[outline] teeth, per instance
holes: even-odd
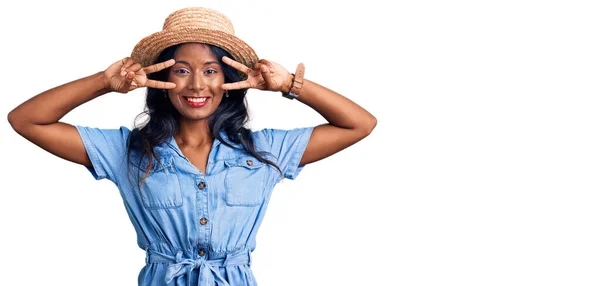
[[[198,98],[192,98],[189,97],[185,99],[191,102],[198,103],[205,102],[207,98],[206,97]]]

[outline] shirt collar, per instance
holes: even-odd
[[[172,135],[167,141],[167,146],[168,146],[179,155],[183,157],[185,157],[179,148],[176,141]],[[222,138],[232,145],[234,146],[239,145],[230,141],[228,137],[226,132],[222,130],[220,133]],[[213,142],[212,147],[213,149],[223,143],[219,140],[215,138]]]

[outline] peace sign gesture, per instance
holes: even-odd
[[[151,80],[147,78],[148,74],[160,71],[175,64],[175,60],[171,59],[167,61],[155,64],[147,67],[143,67],[139,64],[134,62],[132,58],[127,57],[114,63],[104,71],[104,75],[108,83],[111,90],[122,93],[126,93],[140,87],[148,87],[162,89],[171,89],[176,87],[175,83]]]
[[[244,81],[232,83],[223,84],[222,88],[226,90],[233,90],[247,88],[254,88],[262,90],[288,92],[292,84],[293,77],[285,68],[278,64],[264,59],[259,60],[259,62],[255,64],[253,70],[244,65],[230,58],[224,56],[222,59],[224,63],[247,75],[248,78]]]

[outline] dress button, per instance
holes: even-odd
[[[251,160],[247,160],[246,163],[248,166],[253,166],[253,161]]]
[[[199,189],[202,190],[206,187],[206,184],[204,182],[200,182],[198,185]]]
[[[207,223],[207,219],[205,218],[201,218],[200,220],[200,224],[203,225],[205,225]]]
[[[204,249],[200,249],[198,252],[198,255],[203,256],[207,253],[206,252]]]

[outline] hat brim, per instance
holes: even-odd
[[[168,47],[179,44],[197,42],[217,46],[230,53],[233,59],[241,63],[250,68],[259,60],[254,50],[246,43],[233,35],[216,30],[182,27],[184,28],[164,30],[153,34],[142,39],[133,49],[131,56],[134,61],[145,67],[154,64],[161,52]]]

